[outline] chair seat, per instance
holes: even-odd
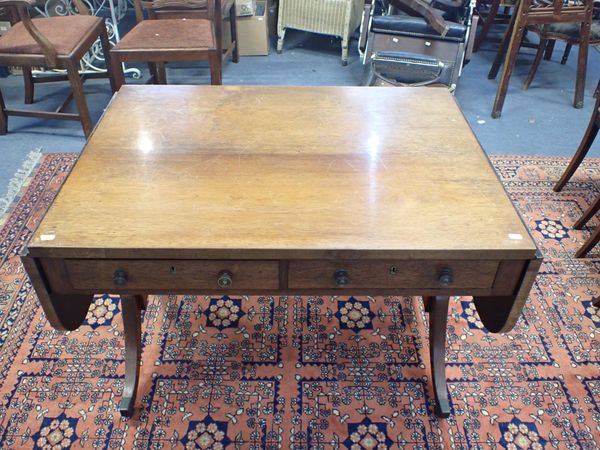
[[[577,42],[580,37],[581,22],[573,22],[571,23],[555,23],[541,26],[537,25],[528,27],[532,31],[549,35],[565,40]],[[600,41],[600,21],[593,21],[590,30],[590,42],[595,43]]]
[[[208,19],[158,19],[154,20],[144,20],[140,22],[120,40],[118,44],[113,47],[112,52],[145,51],[152,51],[157,52],[179,50],[191,50],[212,49],[216,48],[212,24]]]
[[[85,38],[98,24],[102,22],[102,19],[94,16],[78,15],[71,16],[58,16],[54,17],[33,19],[32,21],[35,27],[52,43],[56,50],[58,55],[65,56],[70,54],[81,45]],[[18,22],[5,33],[0,39],[0,53],[11,54],[44,55],[42,49],[25,28],[22,22]]]

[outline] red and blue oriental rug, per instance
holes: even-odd
[[[192,449],[467,449],[596,449],[600,447],[600,314],[590,303],[600,296],[600,248],[595,248],[586,259],[573,259],[574,252],[590,234],[590,228],[575,232],[571,227],[600,191],[600,159],[589,159],[561,194],[550,189],[569,161],[563,158],[495,157],[492,162],[546,259],[519,323],[511,333],[496,336],[484,330],[468,298],[452,298],[448,330],[447,371],[453,416],[439,421],[433,414],[426,320],[420,298],[318,297],[243,297],[151,296],[143,327],[143,360],[136,413],[132,419],[122,419],[117,411],[123,387],[124,355],[119,298],[106,295],[96,298],[84,325],[75,332],[59,333],[49,327],[17,256],[75,162],[75,154],[46,154],[0,229],[0,449],[79,449],[183,448]],[[596,217],[589,227],[599,226]]]

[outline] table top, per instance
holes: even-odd
[[[536,248],[452,96],[443,88],[327,87],[160,86],[124,86],[112,101],[75,166],[29,244],[31,256],[102,258],[153,257],[177,258],[382,258],[533,258]]]

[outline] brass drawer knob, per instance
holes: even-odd
[[[341,269],[335,272],[334,277],[335,278],[336,286],[341,287],[346,287],[349,283],[348,271]]]
[[[217,283],[219,287],[224,288],[228,288],[232,286],[233,280],[233,274],[229,271],[224,270],[219,273]]]
[[[122,287],[126,285],[128,280],[127,274],[128,273],[121,269],[119,269],[114,272],[113,277],[113,281],[116,286]]]
[[[452,284],[453,280],[453,277],[452,272],[450,269],[446,268],[441,271],[438,279],[440,283],[443,287],[448,287]]]

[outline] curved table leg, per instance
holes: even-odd
[[[121,415],[125,417],[131,417],[133,413],[135,402],[139,378],[139,371],[141,355],[141,314],[142,306],[145,306],[145,297],[138,295],[121,295],[121,302],[123,314],[124,336],[125,336],[126,368],[125,382],[122,399],[119,408]]]
[[[450,416],[450,410],[445,371],[445,348],[447,328],[447,323],[449,296],[436,296],[434,297],[425,297],[426,311],[429,312],[430,356],[432,367],[432,378],[436,402],[435,412],[438,417],[447,418]]]

